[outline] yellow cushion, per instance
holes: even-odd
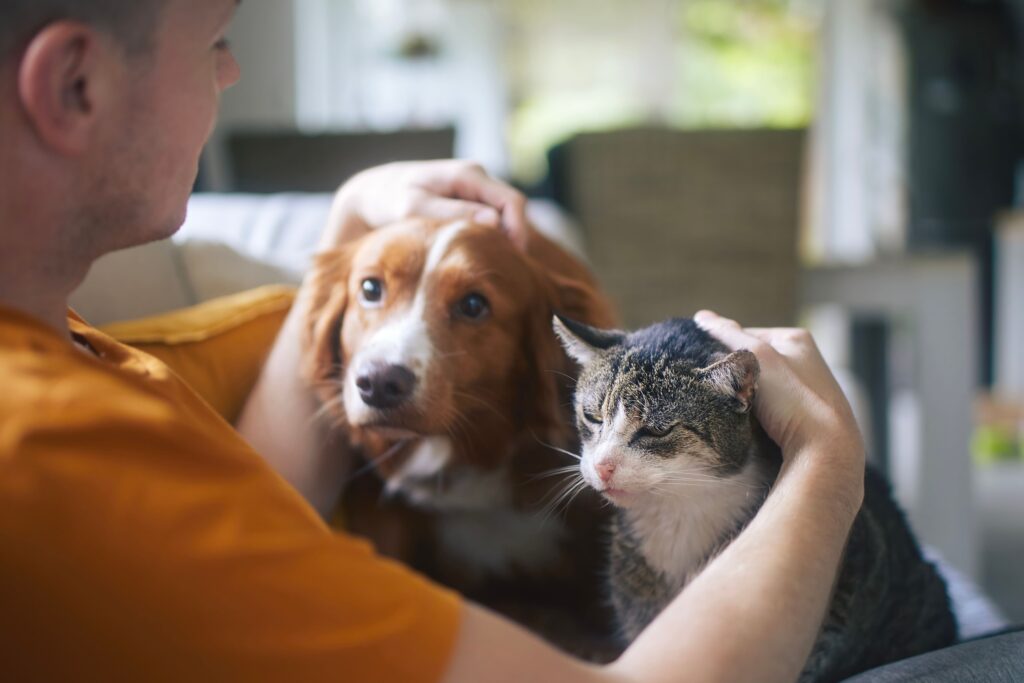
[[[158,358],[170,367],[227,421],[234,422],[240,414],[246,399],[258,378],[261,368],[294,299],[295,288],[273,285],[216,299],[191,307],[137,320],[117,323],[101,327],[102,331],[118,340]]]

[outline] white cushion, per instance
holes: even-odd
[[[175,245],[169,240],[162,241],[109,254],[96,261],[85,279],[70,298],[70,305],[91,324],[100,325],[115,321],[142,317],[191,305],[195,300],[185,279]]]

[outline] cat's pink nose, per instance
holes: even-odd
[[[602,482],[607,483],[611,480],[616,468],[616,464],[612,461],[606,460],[607,461],[602,461],[595,464],[595,469]]]

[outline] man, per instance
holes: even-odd
[[[317,436],[305,427],[315,406],[298,379],[298,323],[307,304],[302,290],[235,432],[157,361],[113,342],[67,313],[66,299],[97,257],[112,250],[169,236],[181,225],[200,150],[213,125],[219,95],[240,76],[224,36],[237,0],[4,0],[0,15],[0,377],[0,670],[9,680],[123,680],[580,681],[791,680],[801,668],[824,612],[846,536],[862,498],[863,449],[850,411],[807,335],[793,331],[750,331],[706,312],[699,319],[726,343],[755,350],[764,368],[758,416],[786,454],[784,472],[756,519],[613,665],[596,668],[561,654],[512,624],[380,558],[362,543],[330,531],[315,512],[339,493],[336,459],[318,460]],[[440,162],[382,167],[360,175],[340,191],[322,245],[331,246],[408,212],[441,217],[465,216],[506,228],[515,242],[523,223],[523,197],[470,164]]]

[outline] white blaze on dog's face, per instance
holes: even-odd
[[[348,423],[359,426],[376,424],[390,410],[424,403],[429,391],[428,382],[436,382],[438,378],[430,371],[439,354],[433,336],[440,328],[430,296],[436,295],[434,283],[459,234],[470,227],[470,223],[459,221],[445,226],[436,233],[424,256],[417,278],[412,276],[411,262],[399,263],[388,274],[386,258],[377,259],[366,272],[358,275],[357,306],[369,311],[381,310],[377,329],[368,329],[346,364],[343,394]],[[403,291],[414,279],[415,285],[410,292]],[[390,305],[388,299],[405,298]],[[482,318],[487,312],[482,305],[479,313]],[[456,258],[454,254],[447,261],[452,262]]]
[[[498,230],[461,221],[443,224],[412,220],[372,232],[341,252],[320,258],[321,273],[337,278],[321,316],[326,321],[318,335],[331,351],[316,362],[341,369],[331,375],[329,366],[311,374],[324,378],[319,395],[345,417],[345,423],[369,449],[378,470],[391,487],[409,492],[418,486],[451,486],[460,479],[453,471],[466,466],[490,472],[504,465],[514,440],[529,430],[533,412],[558,412],[540,396],[555,396],[550,358],[563,358],[550,330],[552,287],[545,274]],[[335,274],[326,258],[340,259]]]

